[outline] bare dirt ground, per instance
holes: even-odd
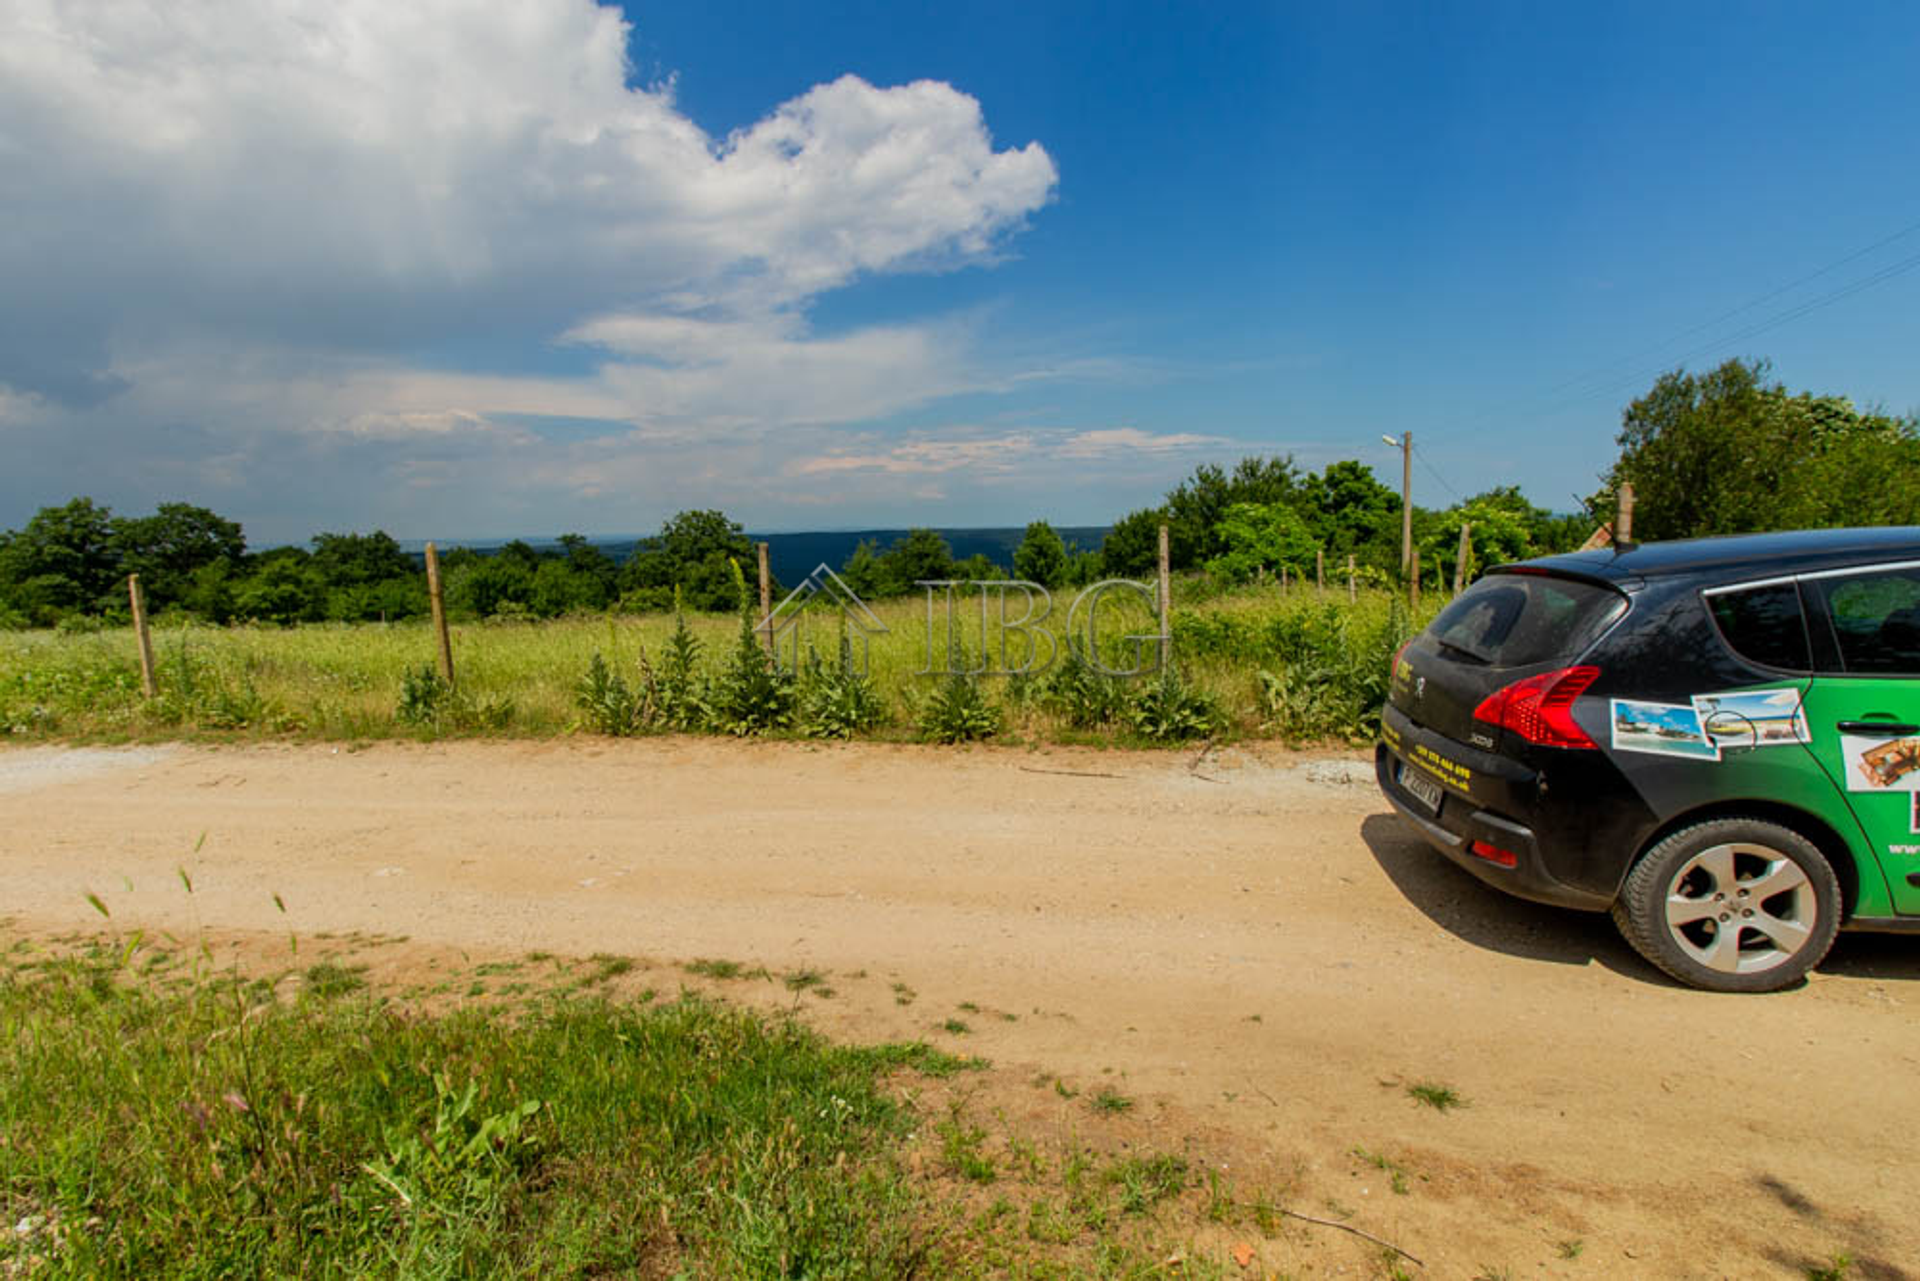
[[[991,1057],[1004,1084],[1051,1074],[1086,1091],[1108,1084],[1137,1099],[1140,1142],[1206,1142],[1207,1159],[1282,1178],[1289,1205],[1359,1225],[1422,1256],[1425,1276],[1795,1277],[1846,1252],[1854,1278],[1920,1277],[1914,1094],[1920,1071],[1920,940],[1845,936],[1805,988],[1768,997],[1718,997],[1675,988],[1632,955],[1605,919],[1525,905],[1488,892],[1405,833],[1374,792],[1363,760],[1237,748],[1191,768],[1192,754],[659,740],[658,741],[0,751],[0,921],[31,935],[100,928],[82,892],[99,894],[118,928],[408,937],[385,958],[620,953],[666,968],[695,957],[825,973],[835,996],[804,1000],[770,983],[762,1002],[796,1003],[832,1036],[924,1040]],[[1380,1274],[1378,1254],[1316,1231],[1265,1250],[1263,1264],[1305,1274]],[[1446,1085],[1468,1104],[1443,1114],[1409,1098],[1414,1083]],[[1411,1173],[1403,1196],[1354,1149],[1385,1155]]]

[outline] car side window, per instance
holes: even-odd
[[[1799,591],[1791,582],[1717,593],[1707,596],[1708,606],[1728,646],[1744,660],[1761,666],[1796,671],[1812,670]]]
[[[1847,673],[1920,675],[1920,569],[1901,569],[1811,580],[1809,586],[1820,593]]]

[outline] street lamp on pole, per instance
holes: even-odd
[[[1390,435],[1382,434],[1383,443],[1401,449],[1403,456],[1403,483],[1402,555],[1401,566],[1403,575],[1409,572],[1412,559],[1411,519],[1412,515],[1411,492],[1411,432],[1407,431],[1397,441]]]

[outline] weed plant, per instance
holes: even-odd
[[[171,981],[123,963],[132,947],[0,976],[0,1028],[11,1062],[0,1078],[0,1205],[9,1220],[38,1219],[49,1275],[124,1277],[270,1275],[905,1275],[921,1267],[915,1196],[886,1154],[908,1119],[880,1090],[883,1073],[916,1060],[922,1047],[838,1048],[792,1023],[772,1023],[691,996],[662,1007],[635,1009],[592,998],[539,1003],[512,1020],[473,1010],[440,1015],[407,1014],[360,993],[351,971],[310,972],[301,998],[288,1000],[272,983],[205,971]]]
[[[684,612],[463,624],[452,634],[456,684],[442,690],[431,665],[437,642],[428,623],[216,628],[164,618],[155,625],[161,698],[142,699],[135,645],[130,630],[0,632],[0,734],[18,739],[291,736],[330,740],[474,734],[545,736],[600,727],[579,701],[596,653],[649,713],[644,728],[661,731],[921,736],[934,698],[971,708],[972,735],[1014,713],[1023,737],[1084,740],[1091,733],[1133,742],[1180,736],[1148,732],[1179,718],[1159,718],[1141,730],[1129,709],[1166,707],[1151,675],[1115,678],[1093,669],[1083,642],[1058,636],[1058,660],[1030,677],[978,676],[968,691],[945,691],[945,644],[928,645],[926,602],[905,598],[873,606],[886,631],[867,637],[868,671],[858,684],[842,680],[831,632],[820,642],[825,661],[795,678],[776,675],[757,655],[746,665],[738,618]],[[1184,586],[1176,595],[1172,648],[1181,687],[1209,699],[1219,714],[1215,734],[1275,736],[1298,742],[1364,739],[1374,733],[1393,651],[1442,602],[1431,598],[1418,617],[1381,592],[1349,605],[1343,593],[1247,588],[1197,599]],[[1135,666],[1151,623],[1123,602],[1102,610],[1100,660],[1114,671]],[[998,632],[985,645],[974,613],[956,608],[959,638],[970,653],[998,653]]]

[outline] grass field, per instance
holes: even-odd
[[[34,942],[0,936],[0,1040],[10,1047],[0,1100],[0,1277],[448,1276],[1139,1277],[1166,1274],[1165,1259],[1180,1259],[1179,1276],[1229,1276],[1228,1241],[1275,1239],[1283,1213],[1270,1190],[1239,1190],[1180,1156],[1100,1136],[1133,1102],[1110,1090],[1082,1101],[1048,1077],[1028,1084],[1084,1133],[1066,1139],[1023,1134],[970,1106],[963,1078],[987,1065],[919,1043],[834,1046],[790,1016],[758,1013],[685,991],[668,1000],[629,985],[633,961],[540,955],[448,973],[435,990],[466,988],[465,1000],[381,989],[347,951],[324,961],[287,953],[281,966],[216,963],[211,946],[119,936]],[[797,1000],[811,986],[786,976]]]
[[[426,623],[214,628],[189,622],[161,623],[153,633],[160,697],[143,699],[131,631],[0,633],[0,735],[22,738],[131,739],[206,735],[291,736],[343,740],[447,734],[551,736],[591,727],[576,692],[595,654],[635,689],[662,666],[675,619],[670,615],[625,616],[456,625],[452,634],[457,693],[424,710],[409,703],[408,677],[434,662],[435,644]],[[1264,589],[1175,603],[1172,662],[1202,706],[1207,733],[1313,741],[1364,738],[1384,696],[1388,660],[1414,622],[1404,607],[1380,592],[1349,605],[1344,592]],[[990,604],[983,628],[978,599],[958,602],[951,621],[937,608],[930,628],[925,598],[882,602],[875,611],[887,630],[867,640],[868,666],[882,716],[866,733],[876,737],[917,738],[944,669],[989,663],[1022,666],[1033,643],[1045,657],[1064,654],[1068,598],[1061,598],[1048,621],[1052,644],[1001,627],[998,604]],[[1057,660],[1049,673],[1026,676],[987,675],[975,682],[1005,735],[1037,742],[1198,737],[1198,728],[1156,734],[1126,712],[1150,677],[1097,681],[1098,688],[1064,688]],[[1154,659],[1153,618],[1140,601],[1112,596],[1100,607],[1096,628],[1102,660],[1117,671]],[[717,672],[739,641],[740,620],[733,615],[688,616],[704,672]],[[831,661],[840,646],[835,617],[821,615],[804,624],[807,645]],[[1017,620],[1024,606],[1016,595],[1007,602],[1007,618]],[[1429,598],[1420,622],[1439,606]]]

